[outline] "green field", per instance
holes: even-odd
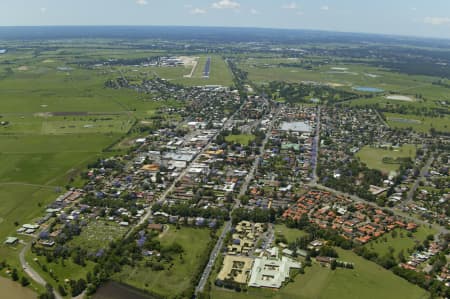
[[[389,253],[390,249],[393,250],[393,255],[396,259],[399,252],[403,251],[406,258],[408,255],[408,250],[412,250],[417,243],[422,243],[430,234],[434,235],[436,231],[427,227],[422,226],[418,228],[417,232],[413,233],[413,237],[411,238],[407,236],[407,231],[398,229],[396,229],[397,235],[394,239],[391,232],[384,236],[365,245],[365,247],[377,253],[380,257],[385,255]]]
[[[225,139],[227,142],[231,142],[243,145],[249,145],[255,138],[255,136],[251,134],[240,134],[238,135],[229,135],[225,137]]]
[[[396,158],[403,158],[410,157],[413,159],[416,155],[416,147],[413,145],[404,145],[400,148],[391,150],[387,149],[376,148],[368,146],[363,147],[356,155],[358,158],[370,168],[379,170],[388,173],[392,171],[396,171],[400,168],[400,164],[392,164],[383,162],[383,158],[388,157],[395,159]]]
[[[339,259],[354,263],[356,269],[339,269],[332,271],[328,268],[324,268],[314,262],[312,267],[305,269],[305,274],[299,274],[291,283],[279,290],[275,291],[264,289],[256,289],[252,288],[246,293],[239,293],[212,287],[211,297],[215,299],[257,299],[261,298],[282,299],[327,299],[331,298],[336,299],[380,299],[378,298],[391,299],[405,298],[412,299],[423,299],[428,298],[427,292],[411,284],[387,270],[377,265],[358,256],[352,252],[338,249]]]
[[[289,243],[294,242],[296,239],[301,237],[307,235],[307,233],[301,230],[294,228],[289,228],[285,226],[287,225],[281,224],[276,224],[274,228],[275,233],[275,237],[282,236],[286,238]]]
[[[430,129],[434,128],[436,131],[445,132],[450,132],[450,118],[448,115],[444,117],[435,117],[437,118],[411,115],[407,115],[390,113],[385,113],[385,116],[389,125],[389,126],[397,128],[411,128],[416,131],[421,132],[430,132]]]
[[[121,272],[113,277],[113,279],[140,289],[145,290],[159,294],[163,296],[175,296],[190,288],[192,275],[199,267],[199,262],[204,256],[208,254],[206,251],[208,243],[210,239],[210,231],[206,229],[186,228],[186,227],[176,230],[174,226],[170,226],[169,230],[165,232],[160,240],[162,245],[168,245],[177,242],[184,248],[183,261],[176,257],[173,261],[173,266],[162,271],[154,271],[150,268],[142,264],[135,267],[125,266]]]

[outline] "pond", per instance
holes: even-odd
[[[366,92],[370,92],[374,93],[383,92],[384,90],[379,88],[371,87],[357,86],[359,87],[354,87],[353,89],[357,91]]]
[[[12,281],[12,280],[2,277],[0,277],[0,297],[2,298],[15,299],[35,299],[37,298],[37,294],[30,289],[28,288],[23,287],[18,283]]]

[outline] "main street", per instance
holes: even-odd
[[[259,149],[259,154],[255,158],[253,164],[240,188],[240,191],[235,199],[235,203],[230,213],[230,219],[233,211],[241,206],[240,199],[239,201],[240,196],[244,195],[247,189],[249,184],[253,179],[259,164],[260,158],[264,152],[265,146],[270,138],[273,127],[278,115],[279,115],[280,109],[278,108],[273,113],[274,117],[273,117],[267,130],[266,135]],[[195,295],[203,291],[206,284],[210,275],[218,255],[220,251],[223,246],[223,242],[227,233],[231,231],[232,225],[231,220],[228,220],[225,224],[221,234],[215,245],[213,251],[211,252],[209,260],[204,270],[197,286],[195,290]]]
[[[233,121],[236,116],[242,109],[245,103],[244,103],[234,112],[232,116],[229,117],[222,127],[222,129],[217,132],[213,137],[211,137],[207,144],[198,152],[193,160],[186,167],[174,180],[171,184],[160,196],[158,200],[160,202],[165,202],[168,195],[170,195],[176,187],[177,183],[188,173],[189,166],[197,162],[202,155],[210,146],[214,142],[216,138],[223,130],[227,129],[232,126]],[[133,232],[135,228],[145,223],[152,214],[151,208],[149,208],[147,212],[134,227],[134,228],[129,231],[126,236],[127,237]]]

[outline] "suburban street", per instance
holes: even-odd
[[[414,195],[419,185],[420,181],[422,181],[425,175],[427,174],[430,167],[434,160],[434,158],[432,155],[427,161],[423,168],[421,170],[419,175],[415,181],[412,187],[409,191],[407,195],[406,202],[406,204],[412,202],[413,198]]]

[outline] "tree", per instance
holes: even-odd
[[[60,295],[64,297],[67,296],[67,291],[65,289],[62,285],[58,285],[58,291],[60,294]]]
[[[12,272],[11,276],[14,281],[18,281],[19,279],[18,273],[16,268],[15,267],[12,271]]]
[[[334,258],[331,262],[330,267],[331,265],[331,270],[335,270],[337,266],[337,263],[335,259]]]
[[[30,283],[28,279],[24,276],[22,276],[21,281],[21,285],[25,287],[26,285],[27,287]]]

